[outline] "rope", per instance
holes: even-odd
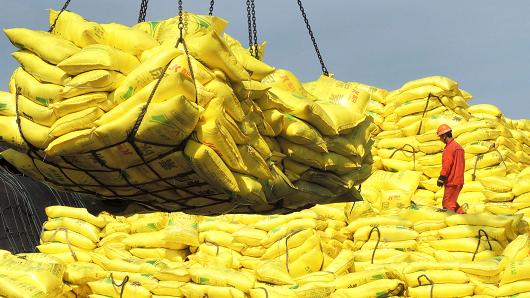
[[[398,148],[393,151],[389,158],[392,159],[393,155],[394,156],[397,151],[400,151],[412,153],[413,159],[413,169],[416,170],[416,158],[415,153],[417,153],[417,152],[413,146],[409,144],[405,144],[400,148]],[[404,148],[407,147],[408,145],[411,149],[412,147],[412,151],[405,150]]]
[[[289,235],[288,234],[285,238],[286,256],[286,268],[288,273],[290,273],[289,264],[289,252],[288,241],[291,237],[300,232],[304,230],[305,229],[302,229],[291,232]]]
[[[378,239],[374,248],[371,259],[371,264],[373,264],[376,250],[377,249],[380,242],[381,237],[379,228],[376,226],[374,226],[370,231],[368,236],[368,240],[366,241],[370,240],[372,233],[375,230],[377,233]]]
[[[139,12],[138,23],[144,22],[146,17],[147,9],[149,0],[142,0]]]
[[[67,0],[58,14],[53,23],[48,31],[49,32],[51,33],[55,27],[58,20],[63,11],[65,11],[69,4],[70,4],[71,0]]]
[[[472,175],[472,181],[475,181],[476,179],[476,175],[477,165],[479,160],[483,159],[484,155],[490,152],[494,151],[498,152],[501,159],[501,161],[507,169],[507,166],[504,158],[501,152],[496,148],[494,144],[492,144],[492,145],[488,151],[484,153],[481,153],[477,154],[475,161],[475,162]]]
[[[320,52],[317,43],[310,25],[309,22],[308,18],[303,7],[302,2],[301,0],[297,0],[298,4],[300,10],[307,29],[316,52],[318,58],[321,65],[322,71],[323,74],[329,77],[330,76]]]
[[[123,296],[124,291],[126,283],[129,281],[129,277],[130,276],[126,275],[121,284],[117,284],[114,279],[113,274],[112,272],[110,275],[110,277],[114,290],[116,290],[116,287],[121,287],[120,296],[118,297],[122,298]]]
[[[43,239],[44,229],[44,225],[43,223],[41,238],[42,239],[44,243],[51,242],[55,237],[59,231],[64,231],[65,233],[65,238],[67,246],[73,258],[77,263],[78,259],[74,251],[71,246],[71,244],[68,237],[68,229],[67,229],[64,227],[58,227],[50,237],[49,239],[45,240]]]
[[[213,15],[214,5],[214,0],[211,0],[210,3],[209,11],[209,15],[211,16]]]
[[[481,242],[481,237],[484,236],[486,237],[487,242],[489,246],[489,249],[492,250],[492,246],[490,242],[489,237],[486,231],[482,229],[479,229],[478,232],[478,241],[477,246],[473,255],[472,260],[473,262],[475,259],[476,255],[478,252]],[[482,234],[484,235],[481,235]]]
[[[432,298],[434,297],[433,292],[434,288],[434,284],[433,282],[427,275],[423,274],[417,277],[417,279],[419,286],[422,286],[421,278],[423,277],[429,282],[431,286],[430,293],[430,298]]]
[[[431,98],[431,97],[435,97],[439,99],[438,97],[433,95],[430,92],[427,98],[426,104],[422,113],[422,115],[420,123],[417,134],[418,136],[421,132],[421,130],[423,122],[424,117],[428,107],[429,102]]]
[[[265,293],[265,298],[268,298],[269,296],[267,289],[263,287],[258,287],[255,289],[262,289]]]

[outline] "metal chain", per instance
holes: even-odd
[[[258,43],[257,34],[256,13],[255,15],[255,1],[253,0],[251,0],[251,7],[252,21],[253,41],[253,45],[254,57],[257,59],[259,59]]]
[[[246,0],[247,12],[248,33],[249,43],[249,51],[251,55],[256,56],[254,55],[253,36],[252,26],[251,7],[251,2],[250,0]]]
[[[306,14],[302,4],[301,0],[297,0],[301,13],[305,23],[311,39],[322,68],[322,71],[324,75],[329,76],[329,73],[326,67],[320,52],[315,38],[310,25]]]
[[[146,17],[147,9],[149,0],[142,0],[140,10],[139,12],[138,23],[144,22]]]
[[[213,15],[214,5],[214,0],[211,0],[210,3],[209,11],[209,15],[211,16]]]
[[[58,14],[53,23],[50,27],[49,31],[51,33],[55,27],[58,20],[63,11],[66,10],[66,9],[71,1],[72,0],[67,0],[63,6],[61,10]]]
[[[183,17],[183,7],[182,0],[178,0],[178,6],[179,14],[178,12],[179,20],[178,26],[180,34],[180,38],[183,38],[183,30],[184,26]]]

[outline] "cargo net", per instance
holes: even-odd
[[[0,202],[0,249],[8,250],[14,253],[29,252],[33,252],[38,244],[42,225],[47,219],[44,208],[51,205],[61,205],[82,208],[84,204],[79,194],[62,192],[58,191],[43,184],[32,180],[30,178],[15,174],[5,169],[0,168],[0,195],[2,199]]]
[[[371,135],[375,128],[371,118],[365,115],[367,103],[379,89],[358,83],[346,83],[324,76],[313,82],[303,84],[289,71],[276,69],[255,58],[236,40],[226,34],[220,37],[227,22],[217,17],[180,13],[177,17],[159,22],[144,22],[132,27],[90,22],[70,11],[63,11],[59,16],[52,10],[50,19],[57,19],[51,33],[18,28],[5,30],[12,44],[24,49],[13,54],[23,66],[14,71],[10,84],[10,93],[0,93],[7,108],[1,112],[2,140],[11,148],[2,153],[2,157],[23,173],[63,190],[93,195],[100,198],[133,201],[153,209],[209,214],[232,213],[284,213],[321,203],[359,200],[360,196],[355,187],[370,175],[372,170]]]

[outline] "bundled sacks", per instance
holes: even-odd
[[[20,267],[21,275],[0,272],[0,283],[9,283],[9,291],[25,284],[24,288],[73,296],[87,296],[91,295],[147,297],[156,296],[191,297],[207,295],[238,297],[266,297],[272,295],[292,297],[349,297],[353,295],[388,295],[404,297],[425,297],[433,293],[439,297],[449,293],[456,297],[475,295],[501,296],[526,292],[525,266],[530,246],[521,215],[516,216],[483,214],[463,215],[444,212],[431,207],[417,205],[380,211],[374,209],[366,202],[324,204],[285,215],[229,214],[212,217],[191,215],[178,212],[158,212],[116,216],[104,212],[95,217],[82,208],[52,206],[47,208],[48,221],[44,225],[44,229],[65,229],[69,234],[77,233],[88,239],[96,239],[94,249],[76,247],[76,238],[68,239],[71,245],[55,242],[38,245],[39,250],[49,245],[50,252],[13,256],[8,252],[0,252],[0,271],[3,265],[10,270]],[[476,238],[472,237],[478,229],[483,230],[489,240],[481,232],[481,242],[476,253],[468,251],[476,249]],[[51,249],[62,249],[68,257]]]
[[[197,213],[248,212],[284,212],[322,202],[330,202],[361,199],[353,187],[367,178],[371,171],[371,135],[375,128],[370,118],[366,118],[366,108],[371,97],[382,100],[384,91],[358,83],[346,83],[325,76],[304,85],[288,70],[278,70],[251,56],[238,41],[222,34],[227,22],[217,17],[184,13],[187,25],[183,32],[190,55],[174,45],[179,35],[178,18],[155,22],[144,22],[131,27],[118,24],[97,24],[71,12],[60,13],[51,10],[50,24],[56,23],[51,33],[18,28],[5,30],[6,35],[19,50],[12,55],[22,65],[12,75],[8,93],[0,93],[0,101],[8,107],[0,113],[0,121],[5,129],[1,138],[11,149],[4,152],[3,157],[24,173],[64,190],[92,194],[105,198],[119,198],[147,203],[154,208],[169,210],[193,210]],[[167,74],[157,83],[164,68]]]

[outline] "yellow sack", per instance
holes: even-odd
[[[415,164],[412,162],[405,161],[393,159],[381,159],[384,169],[392,172],[411,171],[421,171],[422,167],[421,164]]]
[[[363,217],[358,218],[350,222],[346,228],[344,228],[345,232],[350,233],[354,233],[360,228],[365,226],[372,227],[381,225],[386,226],[393,226],[412,227],[413,224],[414,223],[404,217],[394,216],[389,216],[382,215],[378,216]]]
[[[68,244],[66,244],[58,242],[48,242],[50,243],[41,244],[36,247],[37,248],[39,252],[52,255],[55,254],[60,254],[64,253],[71,254],[73,250],[74,254],[81,253],[87,253],[91,251],[87,250],[73,246],[68,246]]]
[[[130,73],[126,77],[116,90],[114,97],[120,101],[124,101],[132,97],[134,94],[153,81],[158,79],[163,68],[174,58],[183,53],[174,47],[164,46],[160,48],[160,52],[144,61]]]
[[[20,67],[14,70],[13,75],[15,86],[10,86],[10,92],[15,95],[18,91],[13,88],[16,86],[16,88],[20,88],[20,94],[35,102],[45,106],[61,101],[63,97],[62,96],[63,87],[59,85],[45,83],[41,83],[23,69]]]
[[[440,236],[445,239],[451,239],[471,237],[478,237],[479,230],[485,231],[489,237],[500,241],[507,240],[506,235],[506,228],[491,227],[487,226],[463,225],[452,226],[443,228],[437,231]]]
[[[199,285],[191,283],[187,283],[180,288],[185,297],[195,298],[208,297],[231,298],[245,298],[245,293],[235,288],[231,287],[222,287],[203,285]]]
[[[113,91],[122,84],[122,82],[125,77],[120,73],[115,71],[99,70],[92,70],[79,74],[66,83],[61,95],[66,98],[69,98],[80,95],[93,92],[109,91]]]
[[[381,241],[389,242],[394,241],[413,240],[418,237],[418,233],[415,231],[409,228],[401,226],[382,226],[382,225],[378,227],[381,236],[380,237]],[[355,241],[367,241],[372,227],[368,226],[362,226],[355,231],[354,236]],[[370,239],[378,239],[377,231],[373,231]]]
[[[353,288],[345,289],[339,289],[330,296],[331,298],[362,297],[370,298],[374,297],[380,297],[381,295],[396,296],[400,296],[404,294],[405,290],[405,284],[401,280],[395,279],[381,279],[373,281],[367,283]]]
[[[378,280],[383,279],[392,278],[392,273],[388,270],[384,268],[375,269],[358,272],[350,273],[342,275],[336,277],[333,283],[336,289],[341,289],[354,288],[367,283]]]
[[[144,32],[121,24],[113,23],[99,25],[104,29],[103,40],[99,42],[113,47],[136,56],[138,56],[144,51],[159,45],[159,43],[152,37],[148,34]]]
[[[262,261],[258,266],[256,270],[256,276],[257,280],[271,284],[278,285],[291,285],[296,283],[294,281],[288,272],[285,263],[278,260],[269,260],[267,261]]]
[[[444,284],[436,284],[433,286],[429,285],[425,285],[412,288],[408,288],[408,292],[410,296],[414,298],[418,297],[431,297],[431,292],[433,297],[459,297],[472,296],[474,292],[475,284],[464,284],[446,283]]]
[[[218,153],[228,167],[237,171],[245,171],[246,167],[242,162],[242,158],[240,153],[234,140],[228,132],[219,122],[219,118],[222,117],[223,110],[222,105],[222,101],[218,98],[214,98],[209,104],[202,116],[195,129],[198,139],[201,143],[206,144]]]
[[[528,250],[530,246],[530,239],[528,234],[523,234],[525,235],[520,235],[514,240],[509,243],[504,249],[501,255],[505,257],[512,262],[519,261],[527,257],[528,253]]]
[[[346,249],[342,249],[338,255],[334,258],[332,262],[323,268],[323,271],[335,273],[333,274],[337,275],[341,275],[348,272],[354,265],[354,252]]]
[[[219,69],[232,81],[237,82],[251,78],[248,73],[238,61],[224,40],[214,31],[202,33],[190,37],[186,39],[186,42],[191,55],[201,61],[211,69]]]
[[[522,295],[526,295],[529,291],[530,293],[530,281],[526,280],[519,280],[521,281],[516,281],[511,283],[505,284],[500,285],[496,294],[497,295],[499,295],[496,297],[503,297],[501,296],[511,297],[515,296],[516,297],[525,297]]]
[[[65,228],[55,230],[43,232],[41,237],[42,243],[50,242],[54,241],[58,241],[62,243],[69,244],[76,246],[80,248],[90,250],[95,248],[96,244],[92,241],[86,237],[78,233],[71,231],[67,231]]]
[[[420,113],[425,110],[426,103],[426,99],[415,99],[417,100],[412,100],[401,103],[396,105],[394,112],[400,117],[402,117],[416,113]],[[426,111],[429,111],[441,106],[440,102],[436,100],[429,100]],[[392,104],[387,106],[388,107],[392,107]]]
[[[443,142],[439,141],[431,141],[429,142],[419,143],[418,146],[419,150],[427,154],[433,154],[437,153],[442,152],[445,146]]]
[[[493,192],[509,192],[512,190],[513,184],[512,180],[508,178],[504,177],[481,177],[483,178],[478,178],[478,181],[482,184],[484,188]]]
[[[303,146],[288,141],[284,139],[280,139],[280,145],[282,148],[282,152],[296,161],[319,169],[333,172],[340,175],[346,174],[354,170],[360,166],[360,164],[345,156],[332,152],[324,153],[320,153]]]
[[[292,142],[298,144],[303,145],[313,150],[320,152],[327,152],[327,148],[326,143],[319,132],[314,128],[310,125],[299,119],[289,114],[284,114],[283,120],[282,122],[283,126],[280,135]]]
[[[507,268],[501,273],[501,278],[500,285],[503,285],[522,280],[530,278],[530,260],[525,259],[518,261],[513,261],[507,264]]]
[[[17,274],[8,273],[10,274],[4,274],[0,273],[0,295],[7,297],[15,297],[19,298],[32,297],[45,297],[59,295],[62,293],[62,287],[58,287],[42,290],[41,287],[35,285],[30,281],[31,277],[20,276]]]
[[[109,277],[98,281],[88,282],[88,284],[93,293],[112,297],[117,298],[121,297],[121,292],[123,287],[123,296],[128,297],[136,297],[140,298],[147,297],[151,297],[151,293],[146,289],[140,285],[136,283],[126,283],[120,287],[114,285],[117,284],[119,285],[123,283],[123,280],[114,280]]]
[[[132,248],[128,251],[133,255],[139,258],[146,259],[166,259],[177,262],[180,261],[184,261],[189,253],[189,250],[179,250],[163,248]]]
[[[497,129],[485,129],[481,128],[473,131],[464,133],[455,138],[456,141],[463,146],[469,143],[477,141],[481,141],[494,140],[501,135],[501,131]]]
[[[44,60],[52,64],[57,64],[81,50],[71,42],[44,31],[39,31],[22,28],[13,28],[11,29],[4,29],[4,32],[9,39],[16,47],[29,50],[37,55]]]
[[[244,172],[245,174],[253,176],[260,179],[267,179],[267,180],[272,178],[272,173],[269,167],[269,163],[266,162],[264,157],[262,157],[258,151],[251,146],[247,145],[239,145],[238,149],[241,156],[246,169]]]
[[[430,283],[426,278],[421,275],[425,275],[435,284],[445,284],[449,283],[460,284],[465,284],[469,282],[469,278],[466,273],[458,270],[425,270],[423,271],[419,271],[412,273],[405,274],[405,280],[408,287],[417,287],[421,285],[429,285]]]
[[[519,196],[525,193],[529,193],[530,191],[530,174],[526,175],[519,175],[513,187],[513,193],[515,196]]]
[[[63,279],[67,282],[75,284],[82,284],[86,283],[90,281],[94,281],[102,279],[108,276],[109,273],[101,268],[100,266],[93,263],[81,262],[67,264]]]
[[[255,277],[251,275],[245,274],[241,272],[229,269],[205,268],[197,267],[195,268],[190,268],[189,270],[192,281],[198,284],[222,287],[232,287],[240,290],[247,293],[254,287],[255,281]]]
[[[477,154],[482,154],[486,153],[492,149],[495,145],[496,144],[491,141],[475,141],[464,145],[463,148],[466,153]]]
[[[53,137],[58,137],[66,134],[70,132],[85,129],[91,128],[94,124],[94,122],[104,114],[103,110],[97,107],[93,107],[80,111],[69,114],[60,118],[51,126],[49,134]]]
[[[262,205],[268,203],[266,196],[264,192],[262,184],[251,176],[239,174],[240,173],[233,173],[238,185],[240,191],[235,197],[238,204],[247,205],[251,205],[255,204]]]
[[[52,33],[72,42],[82,48],[92,44],[97,44],[102,42],[105,31],[100,25],[94,22],[89,22],[79,15],[67,10],[61,12],[60,17],[58,12],[50,8],[49,21],[49,25],[55,25]]]
[[[45,126],[50,126],[56,121],[58,117],[51,105],[47,107],[39,104],[29,99],[22,95],[18,95],[18,109],[20,116],[28,119],[37,124]],[[0,115],[7,116],[16,116],[16,96],[13,94],[5,92],[0,92]]]
[[[228,45],[236,58],[247,71],[251,74],[251,78],[259,81],[269,74],[275,70],[275,68],[266,64],[252,56],[249,51],[242,46],[240,42],[226,33],[225,32],[223,36],[225,41]],[[262,58],[262,56],[259,57]]]
[[[151,104],[161,102],[179,95],[182,95],[191,100],[195,98],[195,89],[193,83],[186,77],[178,73],[176,74],[168,74],[160,83],[151,101]],[[96,124],[101,125],[119,119],[122,115],[139,106],[143,106],[151,94],[158,81],[152,81],[144,87],[135,91],[133,95],[129,97],[125,96],[126,101],[121,103],[122,99],[119,99],[120,104],[115,107],[101,118]]]
[[[179,289],[187,283],[176,281],[159,281],[155,287],[151,289],[150,290],[153,295],[152,297],[182,297],[183,295],[182,291]]]
[[[94,242],[99,242],[99,229],[93,225],[82,220],[65,217],[55,217],[57,218],[52,218],[47,221],[43,224],[43,228],[47,230],[54,230],[60,227],[64,227],[69,230],[76,232],[86,237]]]
[[[94,44],[83,48],[81,51],[62,61],[57,66],[70,75],[76,75],[86,71],[102,69],[105,70],[113,70],[118,71],[126,75],[133,71],[139,64],[139,60],[130,54],[106,45],[98,44]]]
[[[480,214],[457,214],[446,217],[446,222],[448,226],[460,225],[465,224],[479,226],[483,225],[493,227],[506,227],[511,224],[513,220],[513,216],[507,215],[502,215]]]
[[[91,224],[99,228],[103,228],[106,224],[106,221],[101,217],[97,217],[89,213],[86,208],[78,208],[63,206],[50,206],[45,208],[45,213],[49,218],[62,217],[67,217],[82,220]]]
[[[471,260],[476,261],[486,261],[498,256],[498,252],[487,250],[479,252],[476,254],[469,252],[454,251],[438,250],[434,250],[434,256],[438,262],[470,262]]]
[[[489,104],[475,104],[477,105],[472,105],[466,109],[468,112],[473,114],[478,113],[483,113],[491,115],[496,117],[500,117],[502,115],[502,111],[497,107],[493,105]]]
[[[191,164],[195,172],[212,185],[221,189],[236,193],[240,191],[236,179],[221,158],[216,154],[214,150],[205,145],[203,145],[192,140],[189,140],[186,145],[184,152],[191,162]]]
[[[71,79],[64,71],[57,67],[53,65],[49,64],[36,55],[29,51],[25,50],[19,50],[11,54],[22,66],[25,70],[35,78],[41,82],[45,82],[54,84],[59,85],[64,85]]]
[[[480,245],[478,245],[478,238],[459,238],[457,239],[447,239],[435,240],[429,241],[429,245],[438,250],[444,250],[454,252],[467,252],[474,253],[478,246],[477,252],[481,252],[487,250],[491,250],[495,252],[502,252],[503,248],[499,242],[494,240],[490,240],[491,249],[487,241],[480,241]]]
[[[20,124],[22,132],[27,141],[38,148],[43,148],[47,147],[49,143],[53,141],[53,138],[48,136],[49,128],[35,123],[21,116],[20,120]],[[16,122],[16,117],[12,116],[8,117],[4,116],[0,116],[0,125],[3,129],[2,134],[2,142],[8,143],[12,147],[23,149],[27,148],[27,144],[22,137],[18,126]]]

